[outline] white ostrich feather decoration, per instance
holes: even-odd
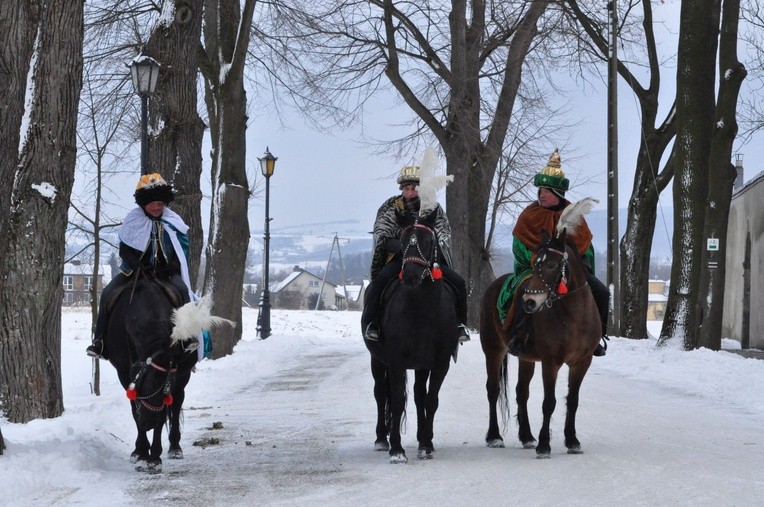
[[[575,233],[582,217],[590,212],[593,206],[599,202],[599,200],[589,197],[587,197],[565,208],[562,212],[556,228],[557,236],[564,230],[562,229],[567,229],[567,234],[570,235]]]
[[[205,330],[222,325],[228,325],[235,327],[236,323],[224,318],[210,315],[210,299],[208,295],[199,300],[190,302],[177,309],[173,310],[171,319],[174,325],[173,331],[171,337],[175,341],[180,341],[199,336]]]
[[[453,175],[440,174],[436,151],[432,148],[426,148],[419,170],[420,182],[418,188],[418,192],[420,200],[420,216],[424,216],[436,208],[438,201],[438,193],[448,185],[454,179]]]

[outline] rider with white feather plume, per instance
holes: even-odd
[[[569,187],[569,181],[562,170],[559,152],[555,149],[547,165],[534,178],[533,184],[538,188],[538,200],[527,206],[519,216],[513,232],[513,246],[514,268],[503,287],[498,299],[499,316],[505,321],[504,329],[511,328],[513,337],[509,344],[509,352],[521,358],[525,353],[527,340],[533,339],[529,329],[529,316],[524,310],[522,304],[512,304],[523,295],[525,282],[533,271],[533,252],[540,243],[542,230],[551,235],[565,228],[567,236],[574,244],[586,268],[587,280],[600,313],[603,339],[607,339],[607,324],[609,308],[609,290],[594,274],[594,253],[592,245],[593,236],[584,217],[598,201],[588,197],[572,205],[564,196]],[[594,352],[594,356],[603,356],[607,352],[604,340]]]
[[[400,236],[403,230],[416,222],[419,217],[435,213],[434,231],[441,256],[440,263],[443,278],[457,289],[458,294],[456,311],[460,324],[458,329],[460,342],[470,340],[466,330],[467,309],[466,296],[466,286],[463,279],[453,268],[453,261],[450,250],[451,229],[445,212],[438,202],[438,194],[454,177],[439,174],[436,152],[428,147],[420,165],[412,165],[403,167],[397,179],[401,193],[386,200],[378,210],[374,226],[374,248],[371,266],[371,283],[368,288],[362,318],[362,329],[365,339],[375,341],[380,339],[379,326],[379,319],[381,312],[381,298],[384,288],[400,273],[402,260]]]

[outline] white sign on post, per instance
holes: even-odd
[[[718,251],[719,249],[719,239],[717,238],[708,238],[707,241],[707,250],[710,251]]]

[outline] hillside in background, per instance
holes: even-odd
[[[332,254],[326,279],[333,284],[341,283],[340,255],[341,253],[346,284],[360,284],[363,279],[368,277],[372,245],[371,224],[356,219],[330,222],[316,222],[281,228],[272,222],[270,233],[270,271],[278,275],[271,281],[278,281],[297,266],[322,277]],[[594,235],[594,245],[597,256],[597,275],[603,279],[607,244],[607,210],[595,210],[586,218]],[[511,246],[513,225],[498,226],[493,252],[492,263],[497,274],[509,272],[512,268]],[[666,220],[659,219],[653,241],[652,258],[660,260],[671,259],[672,209],[665,209],[662,213]],[[252,230],[247,271],[252,280],[259,280],[262,272],[263,230]],[[626,209],[619,211],[619,234],[623,235],[626,225]],[[81,249],[82,245],[67,243],[67,251],[70,256]],[[104,259],[106,264],[111,253],[107,247]],[[116,234],[111,240],[116,241]]]

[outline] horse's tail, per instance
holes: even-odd
[[[500,369],[499,382],[500,389],[498,399],[499,407],[499,411],[501,415],[502,425],[502,432],[506,434],[511,417],[510,410],[510,406],[508,398],[508,355],[505,355]]]
[[[171,337],[174,342],[181,341],[194,337],[198,337],[203,331],[222,325],[228,325],[235,327],[236,323],[224,318],[210,315],[210,301],[208,295],[198,301],[192,301],[173,311],[171,319],[174,325],[173,331]]]

